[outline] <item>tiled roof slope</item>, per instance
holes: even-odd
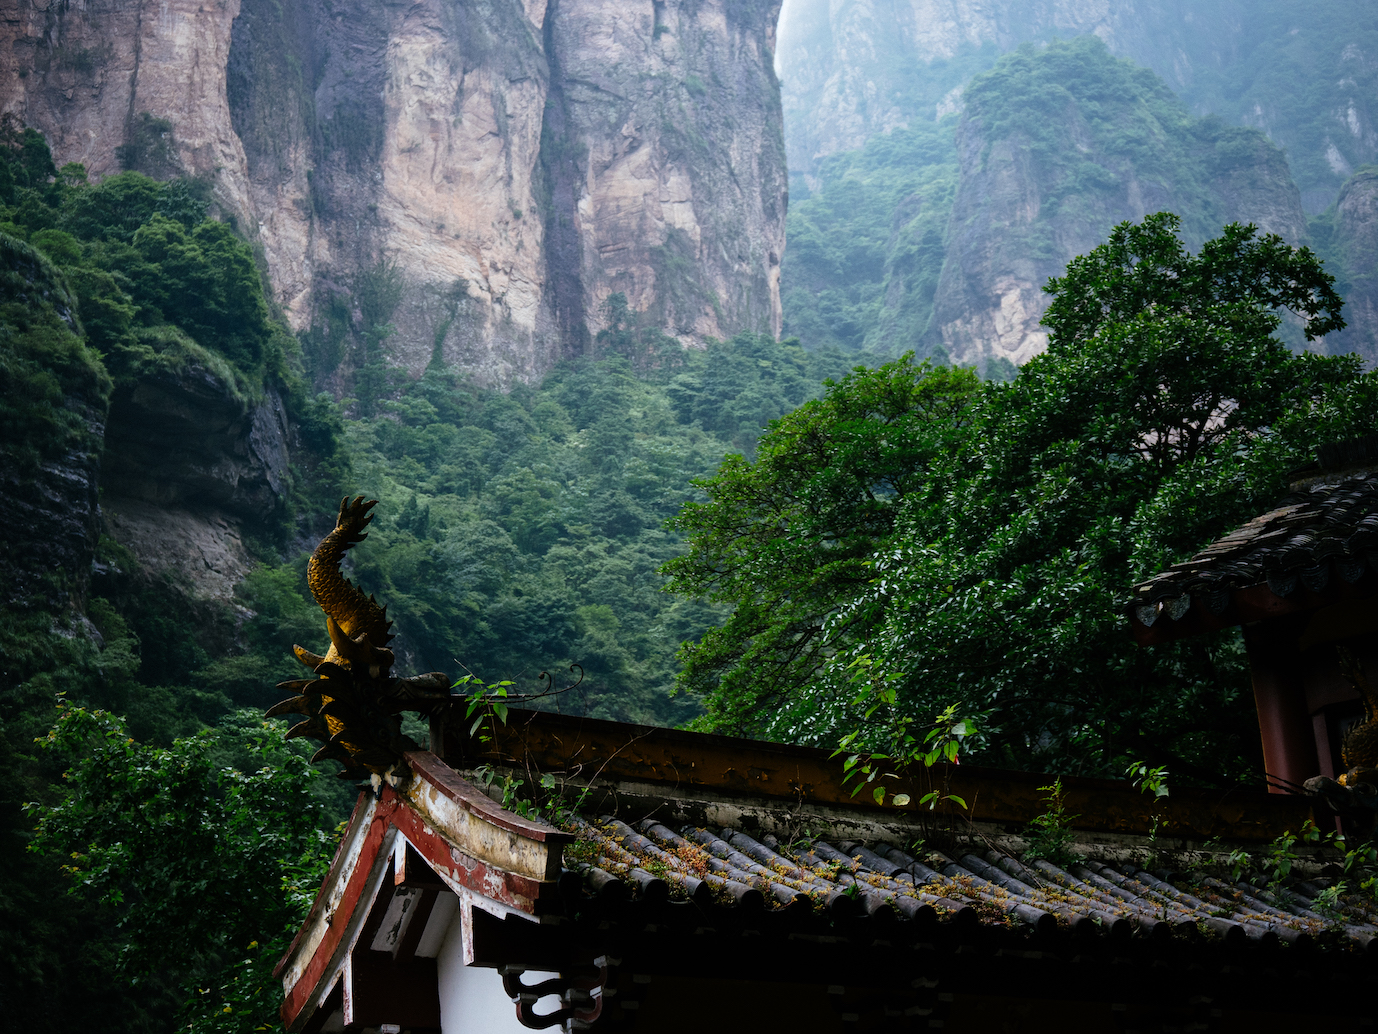
[[[1230,605],[1232,592],[1266,583],[1272,594],[1285,600],[1303,590],[1313,594],[1356,583],[1370,571],[1378,571],[1378,468],[1320,478],[1299,485],[1274,509],[1246,523],[1195,556],[1134,587],[1129,605],[1131,616],[1146,628],[1165,617],[1178,622],[1194,607],[1203,607],[1210,615],[1222,616]]]
[[[640,900],[653,907],[673,898],[752,913],[783,912],[822,920],[872,917],[922,929],[942,925],[1004,929],[1012,933],[1145,940],[1156,944],[1247,941],[1305,947],[1316,943],[1378,955],[1378,906],[1356,895],[1341,895],[1332,910],[1315,900],[1325,888],[1307,881],[1272,889],[1205,876],[1189,880],[1169,872],[1149,873],[1136,866],[1086,860],[1061,868],[1041,859],[1025,864],[996,852],[950,856],[931,850],[921,860],[892,845],[830,844],[817,839],[786,846],[767,835],[758,840],[737,830],[687,827],[677,832],[649,818],[634,828],[612,817],[595,824],[574,820],[581,843],[566,851],[567,872],[560,891],[566,899],[581,892],[609,901]]]

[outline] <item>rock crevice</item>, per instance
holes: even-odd
[[[366,3],[361,0],[229,0],[213,5],[174,0],[116,0],[77,6],[8,0],[0,59],[0,105],[46,133],[59,164],[79,160],[97,178],[130,166],[155,175],[188,174],[210,181],[218,204],[262,250],[276,300],[292,327],[321,342],[312,364],[320,384],[348,389],[346,354],[376,326],[391,324],[387,360],[416,376],[437,358],[495,386],[535,378],[561,357],[585,351],[600,329],[605,300],[618,291],[650,322],[690,345],[742,331],[779,332],[778,261],[783,249],[786,174],[778,85],[771,65],[780,0],[475,0]],[[378,269],[388,271],[389,304],[369,312]]]

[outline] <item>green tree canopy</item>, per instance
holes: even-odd
[[[967,423],[967,406],[979,382],[971,371],[916,364],[911,354],[875,370],[858,369],[827,388],[826,395],[773,422],[760,441],[756,461],[730,454],[713,477],[693,482],[708,494],[708,502],[687,503],[673,523],[691,542],[688,552],[664,565],[672,590],[733,606],[728,621],[682,651],[682,685],[708,694],[711,726],[751,727],[755,716],[780,704],[817,673],[840,641],[853,640],[865,614],[837,621],[838,608],[864,591],[873,576],[869,563],[881,551],[892,547],[896,521],[906,499],[929,488],[935,468],[947,465]]]
[[[963,409],[960,429],[924,475],[925,487],[898,500],[891,538],[865,559],[867,584],[816,602],[834,605],[816,635],[836,653],[783,688],[761,664],[755,675],[709,671],[697,658],[731,653],[727,640],[744,621],[742,604],[729,622],[689,650],[684,684],[709,693],[710,719],[726,727],[830,745],[857,723],[848,667],[864,656],[871,669],[900,676],[895,708],[924,717],[955,701],[968,713],[988,713],[986,757],[992,764],[1114,774],[1129,755],[1171,765],[1185,777],[1213,783],[1257,776],[1257,738],[1237,635],[1228,632],[1146,651],[1133,645],[1118,606],[1132,583],[1180,559],[1277,500],[1292,469],[1318,444],[1373,431],[1378,383],[1354,358],[1292,353],[1274,337],[1281,305],[1307,319],[1312,336],[1339,327],[1339,300],[1314,255],[1235,225],[1191,256],[1179,244],[1174,216],[1162,214],[1116,228],[1110,239],[1050,283],[1049,350],[1026,365],[1013,385],[985,383]],[[770,537],[775,553],[759,548],[756,522],[746,519],[736,537],[695,529],[691,555],[707,551],[722,568],[746,574],[790,555],[807,564],[807,532]],[[731,463],[704,485],[711,499],[744,477]],[[743,656],[752,642],[737,634]],[[681,590],[704,591],[682,578]]]
[[[247,712],[163,749],[131,740],[122,722],[105,712],[66,707],[42,746],[70,765],[66,775],[71,794],[53,806],[31,806],[40,819],[31,850],[63,859],[70,892],[99,914],[107,928],[113,964],[123,980],[142,991],[143,1007],[153,1014],[181,1007],[184,1022],[197,1031],[251,1031],[273,1022],[280,996],[270,971],[305,914],[329,863],[332,838],[320,828],[324,810],[312,790],[322,777],[284,738],[285,729]]]

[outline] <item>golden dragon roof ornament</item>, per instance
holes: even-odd
[[[370,777],[376,787],[384,781],[395,782],[405,773],[404,753],[419,746],[402,733],[399,715],[404,711],[428,712],[449,699],[450,679],[440,671],[400,679],[390,674],[395,655],[386,645],[394,638],[385,609],[341,574],[340,565],[345,553],[364,538],[377,500],[342,499],[336,526],[318,545],[308,564],[308,584],[315,600],[325,614],[330,646],[324,657],[294,645],[295,657],[317,677],[278,684],[293,695],[268,709],[267,718],[296,713],[307,717],[289,730],[288,738],[304,736],[324,742],[311,761],[333,758],[343,763],[342,778]]]

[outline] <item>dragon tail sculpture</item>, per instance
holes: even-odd
[[[316,677],[279,683],[279,688],[293,694],[268,710],[267,717],[295,714],[305,716],[287,733],[289,738],[305,736],[323,742],[312,760],[335,759],[344,766],[339,776],[352,779],[368,776],[377,787],[383,781],[396,782],[405,772],[404,753],[418,746],[402,733],[399,715],[405,711],[428,712],[449,699],[449,678],[439,671],[402,679],[391,674],[395,654],[386,645],[394,638],[385,608],[344,577],[339,567],[347,551],[366,538],[376,500],[366,502],[361,496],[342,500],[336,526],[314,550],[308,566],[308,585],[325,616],[330,645],[324,656],[294,645],[294,654]]]

